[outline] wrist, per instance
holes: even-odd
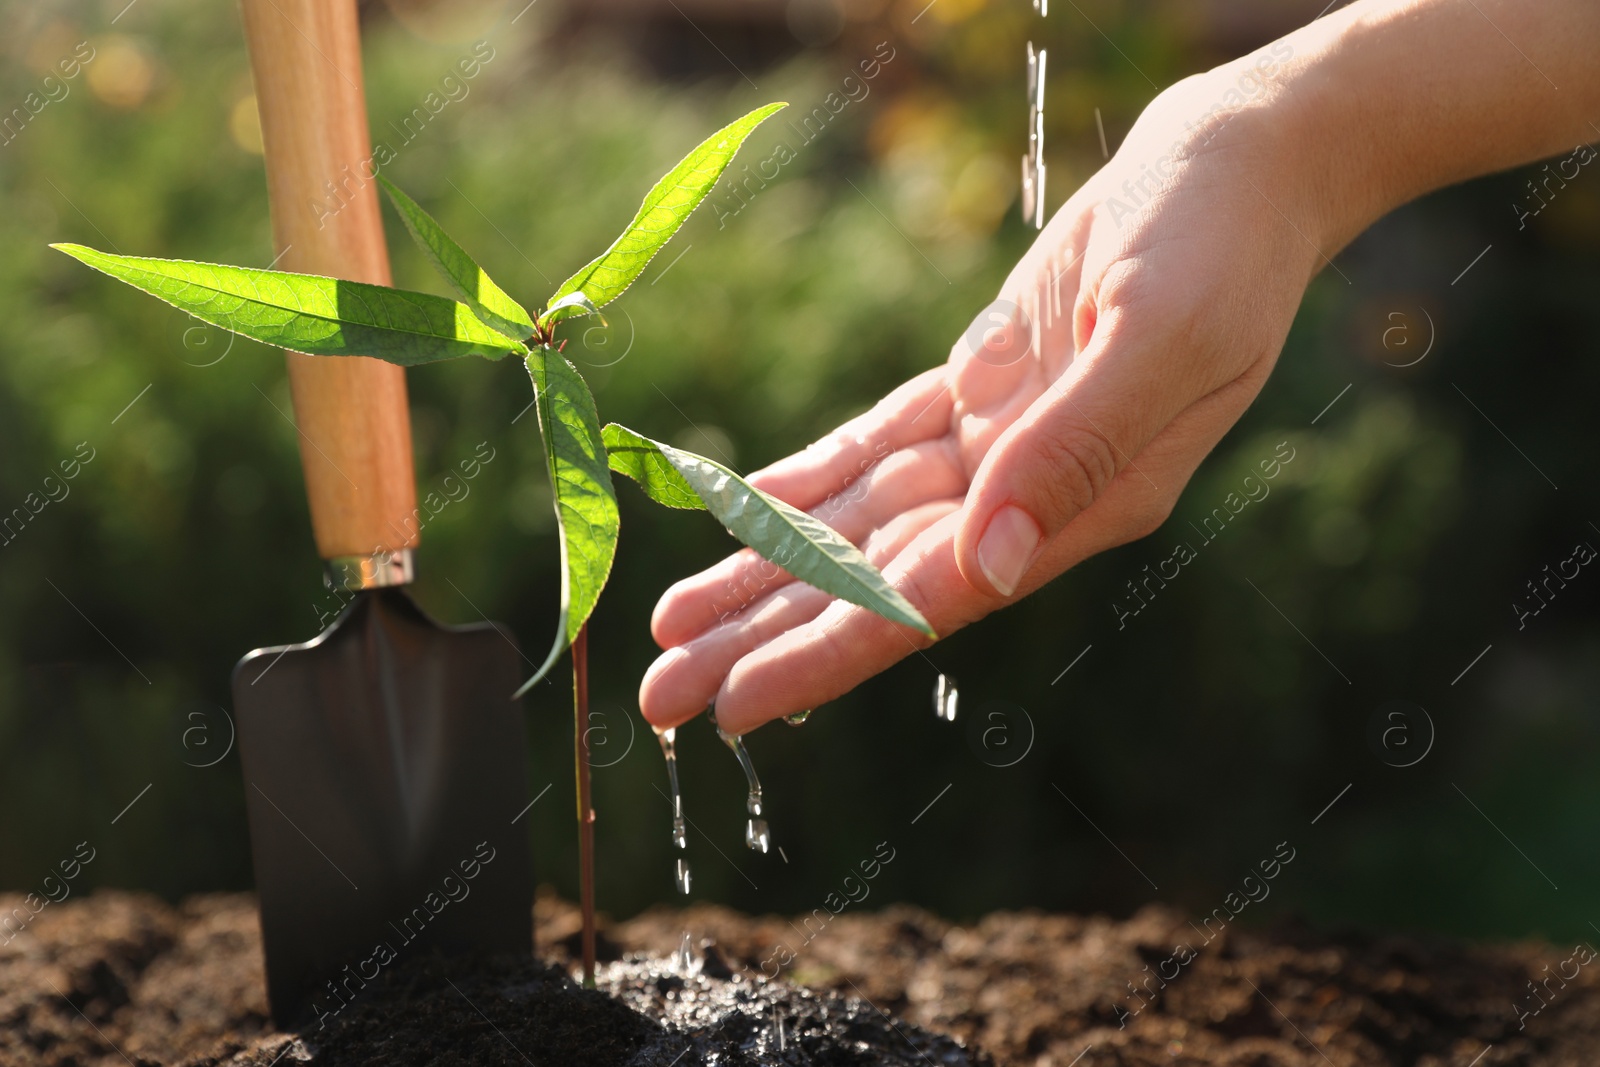
[[[1600,7],[1591,0],[1549,0],[1535,5],[1494,0],[1463,4],[1450,0],[1360,0],[1283,38],[1293,52],[1272,103],[1300,157],[1299,176],[1312,232],[1330,255],[1385,213],[1434,189],[1552,155],[1600,136],[1588,118],[1600,112],[1600,77],[1587,57],[1600,42]]]

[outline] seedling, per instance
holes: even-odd
[[[516,696],[543,678],[570,647],[573,653],[575,729],[574,752],[577,787],[585,982],[592,985],[594,968],[593,825],[587,761],[587,624],[612,568],[620,524],[612,470],[632,478],[650,499],[672,508],[708,510],[738,539],[803,582],[933,637],[927,621],[853,545],[819,520],[759,490],[722,463],[661,443],[615,423],[601,427],[592,395],[582,375],[563,354],[562,323],[592,315],[624,292],[712,189],[745,139],[762,121],[786,105],[775,102],[741,117],[697,146],[652,188],[629,225],[611,246],[561,284],[536,316],[510,298],[431,216],[385,178],[378,178],[417,244],[461,300],[326,277],[195,262],[114,255],[71,243],[51,246],[183,310],[204,322],[271,345],[315,356],[373,356],[403,366],[476,356],[493,361],[515,354],[523,360],[532,383],[555,508],[562,576],[556,636],[545,660]]]

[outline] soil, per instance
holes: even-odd
[[[148,895],[105,891],[43,908],[9,943],[0,931],[0,1066],[344,1067],[359,1064],[635,1065],[641,1067],[763,1064],[1090,1067],[1313,1067],[1498,1067],[1509,1064],[1587,1067],[1600,1060],[1600,972],[1591,953],[1531,945],[1469,947],[1405,937],[1315,933],[1295,926],[1221,932],[1210,941],[1177,912],[1151,906],[1126,921],[1036,913],[997,913],[964,927],[907,907],[834,917],[749,917],[713,906],[651,911],[602,932],[600,990],[583,990],[569,977],[579,924],[573,907],[546,894],[534,906],[540,958],[449,961],[427,958],[399,962],[324,1027],[279,1034],[268,1024],[254,901],[247,895],[202,895],[174,907]],[[699,945],[686,974],[668,962],[687,929]],[[23,898],[0,896],[0,915],[11,915]]]

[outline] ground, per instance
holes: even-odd
[[[395,965],[380,994],[353,1003],[327,1032],[281,1035],[268,1026],[254,900],[246,895],[201,895],[174,907],[145,894],[105,891],[45,907],[10,941],[0,929],[0,1066],[16,1067],[317,1064],[486,1063],[658,1065],[704,1063],[1027,1065],[1034,1067],[1145,1067],[1149,1065],[1491,1067],[1512,1064],[1584,1067],[1600,1062],[1600,982],[1591,951],[1535,945],[1468,947],[1409,938],[1317,933],[1294,927],[1214,935],[1173,911],[1151,906],[1126,921],[1035,913],[996,913],[973,925],[956,925],[907,907],[873,913],[753,918],[712,906],[656,911],[604,928],[602,986],[621,998],[580,990],[562,975],[577,942],[573,907],[545,893],[534,908],[541,962],[505,960],[466,965],[422,960]],[[680,977],[667,962],[688,930],[697,944],[692,976]],[[14,914],[22,898],[0,896],[0,915]],[[783,963],[784,982],[765,981]]]

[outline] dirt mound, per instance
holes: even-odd
[[[1148,908],[1126,922],[1036,913],[997,913],[972,926],[954,925],[908,907],[877,913],[753,918],[712,906],[653,911],[604,930],[601,992],[580,990],[567,976],[578,922],[572,907],[545,894],[534,907],[541,960],[403,961],[321,1030],[274,1034],[267,1021],[254,900],[245,894],[196,897],[175,908],[147,895],[103,891],[85,899],[48,905],[9,940],[0,932],[0,1063],[8,1067],[345,1064],[696,1064],[1025,1064],[1052,1067],[1224,1065],[1231,1067],[1498,1067],[1509,1064],[1589,1067],[1600,1053],[1600,984],[1591,954],[1532,946],[1468,948],[1407,938],[1317,934],[1293,927],[1213,935],[1165,909]],[[688,930],[699,947],[690,974],[679,974],[667,962]],[[22,898],[0,897],[0,914],[14,914]]]

